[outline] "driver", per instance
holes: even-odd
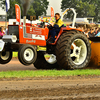
[[[63,22],[60,18],[60,14],[58,13],[56,13],[55,16],[55,20],[56,20],[53,26],[51,25],[48,27],[50,28],[49,32],[49,36],[51,36],[53,38],[52,41],[49,42],[53,43],[55,42],[55,36],[58,35],[59,32],[62,26],[63,27],[64,26]]]

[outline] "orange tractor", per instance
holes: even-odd
[[[38,69],[52,69],[56,68],[65,69],[78,69],[86,67],[89,64],[91,56],[91,47],[90,43],[88,39],[83,33],[81,30],[77,29],[74,27],[75,23],[76,14],[73,8],[69,9],[74,12],[74,17],[72,26],[68,27],[62,27],[59,33],[56,38],[55,42],[53,43],[49,43],[50,37],[48,37],[49,31],[49,29],[43,25],[40,27],[27,26],[25,23],[22,25],[9,25],[8,28],[8,34],[3,36],[1,40],[0,41],[0,64],[5,64],[9,62],[12,58],[12,52],[14,51],[18,51],[18,58],[21,63],[25,65],[35,64],[33,65]],[[63,15],[69,10],[68,8],[63,14]],[[42,47],[42,48],[40,51],[39,49]],[[45,48],[47,49],[42,49]],[[48,56],[48,60],[47,58]]]

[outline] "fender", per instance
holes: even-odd
[[[0,52],[2,52],[4,48],[5,44],[6,43],[2,40],[0,40]]]
[[[66,30],[69,31],[74,30],[82,32],[82,30],[75,28],[73,28],[68,26],[66,27],[62,27],[54,43],[48,43],[51,45],[56,45],[57,42],[60,37],[63,33],[64,32],[66,32]]]

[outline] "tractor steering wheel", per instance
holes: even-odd
[[[45,22],[41,22],[40,24],[40,28],[44,28],[45,26]]]
[[[47,27],[50,29],[54,27],[49,23],[48,22]]]

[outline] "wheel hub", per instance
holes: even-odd
[[[76,55],[79,55],[79,51],[80,50],[76,49]]]
[[[34,52],[30,49],[26,49],[24,52],[24,57],[26,61],[31,61],[32,60],[34,56]]]
[[[3,60],[7,60],[9,58],[10,54],[9,52],[3,52],[1,53],[1,57]]]
[[[26,56],[27,58],[29,55],[29,53],[27,53]]]
[[[2,56],[5,56],[6,54],[6,52],[2,52]]]
[[[75,63],[77,65],[79,65],[83,63],[85,61],[87,53],[87,50],[85,42],[81,39],[78,39],[74,40],[74,41],[71,46],[71,52],[70,56],[74,64]]]

